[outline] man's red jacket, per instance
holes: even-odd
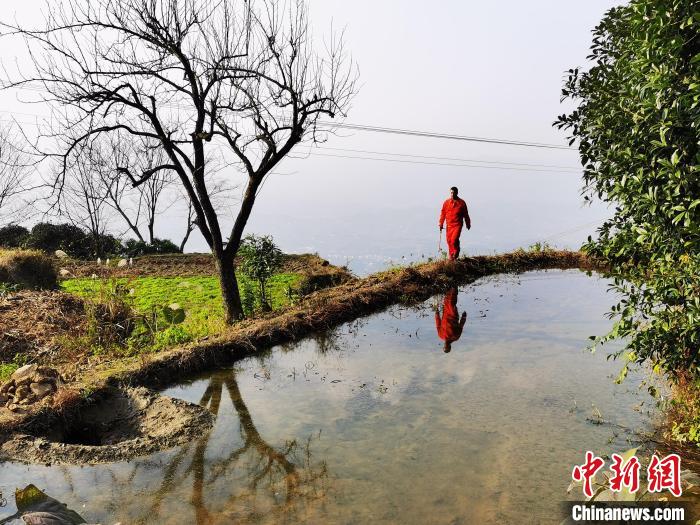
[[[463,199],[457,197],[456,199],[448,198],[443,204],[439,221],[439,226],[441,229],[446,221],[448,227],[461,227],[463,219],[469,229],[471,227],[471,223],[466,203]]]

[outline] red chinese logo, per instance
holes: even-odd
[[[616,454],[612,454],[613,463],[611,467],[613,475],[609,480],[610,489],[614,492],[620,492],[625,487],[632,493],[636,493],[639,488],[639,477],[640,463],[638,459],[634,456],[625,462],[622,456]]]
[[[583,493],[589,498],[593,496],[592,481],[596,474],[604,465],[604,460],[594,455],[591,451],[586,451],[586,462],[582,465],[576,465],[572,472],[572,477],[574,481],[583,482]]]
[[[647,469],[648,491],[652,493],[667,490],[674,496],[679,497],[682,493],[680,475],[680,469],[681,457],[676,454],[671,454],[661,459],[654,453]],[[637,457],[633,456],[626,460],[622,455],[612,454],[611,475],[608,480],[609,489],[613,492],[620,492],[625,489],[632,493],[637,493],[640,483],[640,463]],[[592,451],[586,451],[585,462],[581,465],[577,465],[573,468],[572,477],[574,481],[582,483],[584,495],[591,499],[594,495],[593,485],[597,473],[602,469],[605,463],[603,459],[594,455]]]
[[[649,492],[660,492],[667,488],[674,496],[678,497],[681,495],[680,474],[680,457],[676,454],[672,454],[660,459],[654,454],[648,467],[647,472],[648,476]]]

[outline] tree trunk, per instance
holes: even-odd
[[[244,318],[244,313],[239,292],[233,261],[233,257],[227,254],[219,255],[215,254],[216,264],[219,275],[221,289],[224,308],[224,316],[226,324],[231,324]]]

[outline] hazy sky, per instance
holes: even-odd
[[[327,148],[571,167],[579,167],[577,152],[406,137],[358,131],[341,131],[308,157],[309,146],[303,145],[277,169],[282,174],[268,178],[254,211],[249,230],[273,235],[286,251],[316,251],[336,262],[348,262],[360,273],[383,267],[387,261],[435,255],[438,241],[437,215],[450,186],[457,185],[469,206],[474,228],[463,236],[463,245],[470,253],[488,253],[527,245],[544,238],[559,246],[577,247],[607,212],[602,206],[582,207],[580,172],[490,169],[341,158],[327,155],[387,158],[381,155],[333,150]],[[360,89],[347,119],[350,123],[537,142],[565,144],[563,135],[550,124],[564,110],[559,101],[564,70],[585,64],[592,30],[607,9],[620,3],[607,0],[545,0],[488,2],[441,0],[426,8],[426,3],[412,0],[310,0],[315,35],[329,34],[331,28],[346,28],[346,43],[360,69]],[[159,237],[181,238],[182,210],[176,205],[157,224]],[[11,17],[13,8],[19,20],[40,20],[41,0],[27,0],[4,7],[3,17]],[[30,119],[21,113],[37,113],[37,107],[25,107],[6,93],[0,97],[0,118]],[[205,252],[203,240],[195,235],[187,248]],[[3,61],[22,51],[2,47]],[[401,157],[405,161],[444,162],[448,161]]]

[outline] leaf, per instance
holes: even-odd
[[[18,489],[15,493],[16,507],[24,522],[30,525],[79,525],[87,522],[78,514],[59,501],[52,498],[31,484],[23,489]]]

